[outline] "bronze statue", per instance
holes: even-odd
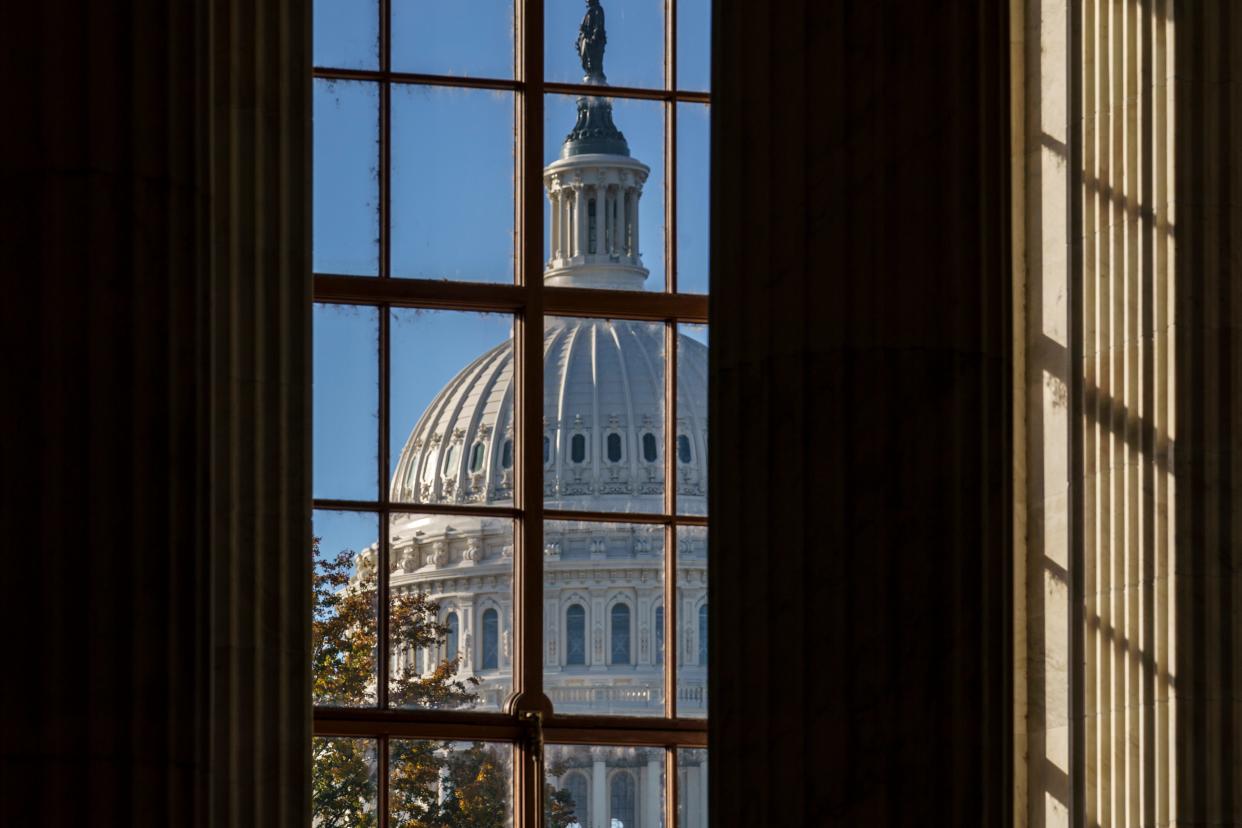
[[[586,0],[587,10],[581,23],[576,46],[587,79],[605,81],[603,66],[603,59],[606,42],[604,11],[598,0]]]

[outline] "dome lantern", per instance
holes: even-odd
[[[562,145],[560,158],[544,169],[544,183],[551,205],[549,228],[549,259],[545,267],[545,283],[551,286],[586,287],[639,290],[649,273],[642,263],[639,242],[639,205],[643,186],[651,169],[630,156],[627,141],[613,121],[611,101],[606,96],[584,95],[577,98],[577,121]],[[584,71],[583,84],[608,87],[602,64],[606,39],[603,8],[597,0],[589,0],[576,44]]]

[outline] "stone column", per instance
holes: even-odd
[[[632,254],[636,259],[640,257],[641,251],[639,240],[639,200],[641,196],[641,187],[635,186],[634,191],[632,216],[631,220],[632,224]]]
[[[595,215],[593,221],[595,233],[595,245],[593,253],[596,255],[603,255],[604,251],[604,203],[606,191],[605,187],[602,183],[595,186]]]
[[[649,759],[643,774],[643,793],[642,800],[643,804],[642,827],[649,828],[653,826],[659,826],[661,822],[661,773],[663,763],[662,759]]]
[[[549,211],[550,227],[550,256],[554,261],[561,258],[561,240],[560,227],[561,223],[560,194],[558,190],[553,189],[549,193],[550,207]]]
[[[684,816],[684,828],[704,828],[702,815],[701,771],[699,767],[691,765],[685,768],[684,785],[684,790],[680,791],[681,800],[681,806]]]
[[[572,218],[570,192],[568,188],[563,186],[558,195],[561,212],[560,232],[561,240],[561,259],[567,259],[572,256]]]
[[[597,758],[593,763],[591,779],[591,828],[609,828],[608,809],[607,774],[606,762]]]
[[[576,243],[575,256],[583,256],[587,249],[587,215],[585,191],[585,186],[577,182],[574,186],[575,202],[575,219]]]
[[[629,256],[629,223],[628,209],[629,187],[620,189],[619,204],[619,217],[620,237],[618,247],[620,255],[624,257]]]

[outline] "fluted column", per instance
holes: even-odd
[[[587,251],[587,214],[585,190],[585,185],[577,182],[574,186],[575,201],[576,235],[576,245],[575,256],[583,256]]]
[[[628,213],[627,209],[628,193],[628,188],[620,187],[618,191],[619,218],[618,223],[619,230],[618,253],[622,256],[628,256]]]
[[[662,789],[661,776],[663,765],[662,757],[648,760],[644,776],[642,825],[647,826],[659,826],[661,822],[661,793]]]
[[[7,244],[1,326],[9,343],[5,390],[22,402],[4,408],[0,454],[2,535],[11,548],[25,550],[3,605],[8,638],[0,730],[2,822],[9,825],[309,826],[309,438],[310,280],[309,3],[179,4],[142,0],[106,6],[82,0],[49,0],[6,8],[0,53],[6,74],[24,79],[6,94],[16,124],[0,137],[0,200]]]
[[[609,817],[607,782],[607,767],[605,761],[596,758],[593,763],[591,778],[591,799],[590,812],[592,828],[609,828]]]
[[[561,212],[560,193],[554,189],[549,192],[550,207],[549,211],[550,225],[550,250],[551,258],[555,261],[561,258]]]
[[[604,211],[605,189],[604,184],[597,184],[595,187],[595,213],[593,221],[595,233],[595,246],[592,252],[597,255],[603,255],[604,251]]]

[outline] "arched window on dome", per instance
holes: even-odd
[[[686,464],[692,462],[692,449],[691,442],[688,436],[684,434],[679,434],[677,440],[677,444],[678,458],[681,463]]]
[[[614,432],[607,435],[606,446],[607,458],[610,463],[617,463],[621,462],[623,455],[623,445],[622,436],[618,433]]]
[[[458,655],[459,625],[459,620],[456,612],[450,612],[446,619],[447,634],[446,635],[446,660],[451,661],[456,659]]]
[[[563,789],[568,792],[573,803],[574,819],[577,824],[584,827],[591,825],[589,807],[589,787],[587,779],[583,773],[575,771],[566,775]]]
[[[664,664],[664,608],[660,606],[655,609],[654,626],[654,642],[655,664]]]
[[[544,435],[543,440],[543,460],[545,467],[550,465],[552,457],[551,444],[551,439],[549,435]]]
[[[708,605],[705,603],[699,607],[698,620],[698,661],[700,665],[706,665],[708,662]]]
[[[501,460],[501,465],[503,469],[510,469],[513,465],[513,444],[512,439],[506,439],[502,445]],[[545,436],[545,451],[546,449],[547,438]]]
[[[470,462],[470,471],[472,474],[482,472],[486,451],[485,446],[482,441],[476,441],[472,446]]]
[[[630,664],[630,609],[628,605],[621,603],[612,606],[610,621],[610,664]]]
[[[497,669],[499,658],[499,641],[498,614],[496,610],[489,608],[482,614],[482,648],[480,662],[480,669]]]
[[[446,448],[442,469],[442,474],[447,475],[452,473],[456,452],[456,446],[451,444]]]
[[[658,458],[658,442],[655,434],[651,432],[645,432],[642,437],[643,457],[644,461],[650,463],[656,462]]]
[[[586,661],[585,608],[579,604],[573,604],[566,610],[566,632],[565,637],[566,665],[585,665]]]
[[[618,771],[612,775],[610,787],[610,812],[611,828],[635,828],[635,788],[633,776],[627,771]]]
[[[580,464],[586,462],[586,436],[580,433],[572,435],[571,442],[571,461],[576,464]]]

